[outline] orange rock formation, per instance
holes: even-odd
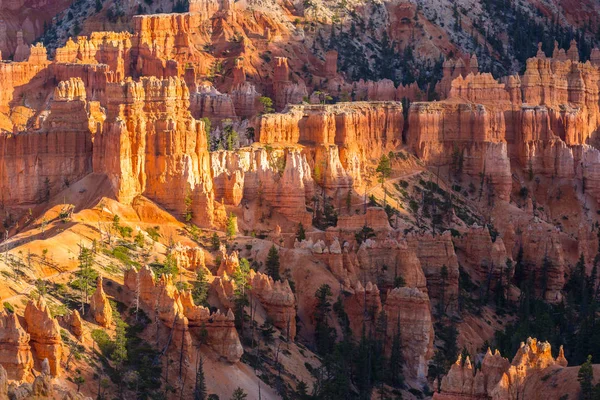
[[[26,307],[24,317],[27,327],[26,329],[30,336],[32,348],[35,350],[35,355],[40,362],[47,358],[49,365],[50,375],[57,376],[61,374],[61,362],[63,354],[63,345],[60,333],[60,327],[57,320],[52,317],[49,309],[43,297],[41,297],[37,300],[30,300]]]
[[[104,327],[109,327],[112,323],[112,308],[108,299],[103,289],[103,280],[100,275],[97,280],[97,286],[96,290],[90,299],[90,311],[96,322],[100,325]]]
[[[481,364],[481,369],[475,372],[469,358],[462,360],[460,356],[457,361],[451,368],[449,373],[442,379],[440,392],[434,394],[433,398],[437,400],[472,399],[500,399],[515,400],[519,398],[526,392],[529,385],[534,386],[541,377],[540,373],[555,368],[563,368],[567,366],[567,361],[564,357],[562,346],[557,359],[552,358],[550,344],[546,342],[539,342],[535,339],[529,338],[526,343],[522,343],[511,363],[497,351],[493,355],[489,348]]]
[[[184,343],[191,343],[190,335],[198,340],[204,329],[206,330],[208,343],[221,357],[230,362],[237,362],[243,353],[243,349],[234,326],[234,317],[230,309],[225,315],[218,312],[212,313],[205,307],[195,305],[189,292],[180,293],[173,284],[171,276],[162,276],[155,280],[154,273],[147,267],[142,267],[139,272],[132,268],[125,272],[125,285],[134,295],[140,307],[148,313],[156,313],[160,319],[167,327],[183,333],[178,335],[174,334],[173,337],[184,337]],[[187,353],[191,351],[190,347],[186,349]]]

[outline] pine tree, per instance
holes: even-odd
[[[193,218],[193,212],[192,207],[193,203],[193,199],[190,191],[188,190],[184,199],[185,210],[184,213],[184,218],[185,222],[190,222]]]
[[[335,329],[329,326],[328,317],[331,310],[331,305],[330,298],[332,294],[330,286],[323,283],[315,293],[317,303],[314,314],[315,326],[315,341],[318,353],[323,355],[328,354],[332,351],[335,343]]]
[[[192,295],[195,305],[205,305],[208,294],[208,292],[210,285],[208,281],[206,276],[206,272],[204,268],[200,268],[197,272],[197,276],[196,281],[193,282],[192,287]]]
[[[593,375],[592,356],[588,354],[587,360],[580,368],[578,374],[578,380],[580,384],[581,389],[581,393],[580,398],[583,400],[593,400]]]
[[[233,392],[233,393],[231,400],[243,400],[247,399],[247,395],[244,391],[244,390],[239,387]]]
[[[400,329],[400,320],[398,317],[397,322],[397,326],[393,337],[391,350],[389,362],[389,383],[395,387],[399,387],[403,384],[404,380],[402,373],[403,373],[403,364],[402,345]]]
[[[386,196],[387,192],[384,186],[385,179],[391,175],[391,164],[390,160],[387,155],[383,154],[381,157],[378,165],[376,171],[379,175],[379,181],[384,191],[384,209],[386,205]]]
[[[81,297],[81,314],[83,315],[85,310],[83,305],[88,302],[89,291],[93,282],[97,278],[97,274],[93,267],[94,260],[95,258],[93,252],[88,248],[81,244],[78,257],[79,265],[79,269],[77,273],[78,283],[80,287]]]
[[[301,381],[297,384],[296,389],[296,393],[299,399],[302,400],[306,399],[307,398],[308,390],[308,385],[303,381]]]
[[[585,280],[586,276],[585,271],[585,262],[583,254],[581,254],[579,259],[571,276],[569,280],[565,286],[565,291],[573,296],[573,300],[576,305],[581,305],[584,299],[585,295]]]
[[[545,295],[547,290],[548,280],[548,275],[549,271],[552,266],[552,264],[550,260],[547,256],[545,256],[542,263],[541,275],[540,279],[541,293],[543,299]]]
[[[231,240],[236,234],[236,221],[234,215],[230,213],[227,220],[226,231],[226,235],[228,240]]]
[[[221,242],[217,233],[215,232],[214,232],[211,238],[211,242],[213,250],[215,251],[219,250],[221,243]]]
[[[302,223],[300,222],[298,226],[298,229],[296,235],[296,239],[299,241],[297,242],[301,242],[306,239],[306,235],[304,227]]]
[[[525,274],[523,262],[523,249],[522,244],[519,248],[517,256],[515,262],[515,267],[514,280],[518,287],[522,289],[522,284],[525,278]]]
[[[279,254],[277,248],[273,244],[269,251],[266,262],[266,273],[270,276],[275,280],[281,280],[279,271],[280,267]]]
[[[207,392],[205,378],[203,370],[203,359],[200,355],[198,362],[196,374],[195,386],[194,391],[194,400],[206,400],[207,396]]]
[[[127,325],[121,318],[120,314],[116,311],[113,312],[113,317],[115,321],[116,329],[114,344],[114,348],[110,356],[116,368],[118,379],[119,394],[122,395],[124,379],[123,380],[123,375],[125,364],[128,360],[127,341],[126,331]],[[113,310],[116,310],[116,306],[113,305]]]
[[[446,307],[445,300],[445,296],[446,286],[449,274],[448,269],[444,264],[441,269],[441,286],[439,299],[438,304],[438,314],[441,318],[445,313]]]

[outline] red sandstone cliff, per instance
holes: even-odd
[[[108,176],[118,199],[128,204],[137,196],[143,194],[178,215],[184,215],[186,195],[192,199],[193,219],[198,225],[211,225],[213,216],[213,194],[209,168],[210,162],[203,123],[192,118],[189,111],[189,92],[184,82],[178,78],[159,79],[155,78],[142,78],[139,82],[129,81],[107,85],[107,120],[102,132],[95,138],[94,171]]]

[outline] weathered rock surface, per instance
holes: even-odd
[[[344,300],[344,309],[347,313],[352,333],[355,338],[361,338],[363,333],[363,327],[368,334],[367,329],[379,316],[382,309],[382,305],[380,297],[380,291],[378,287],[370,282],[363,287],[359,280],[354,289],[354,293]]]
[[[260,272],[255,272],[251,270],[249,281],[251,286],[251,294],[256,297],[265,308],[269,317],[273,320],[273,325],[281,329],[285,337],[289,337],[290,340],[294,340],[296,333],[296,319],[295,298],[288,281],[275,281],[270,277]]]
[[[192,271],[197,271],[201,269],[206,269],[205,262],[205,254],[203,249],[199,247],[184,246],[179,243],[174,248],[173,252],[178,269],[186,269]]]
[[[95,138],[94,171],[108,175],[119,201],[130,204],[137,195],[143,194],[179,216],[185,213],[185,198],[189,197],[192,202],[193,221],[202,226],[211,225],[213,218],[213,194],[210,173],[210,161],[203,122],[194,120],[189,113],[189,92],[184,82],[178,78],[159,79],[152,77],[135,82],[131,80],[107,86],[108,97],[107,122],[101,134]]]
[[[445,312],[451,312],[456,311],[458,305],[459,277],[459,267],[450,232],[446,232],[442,234],[434,236],[430,234],[422,235],[415,234],[408,236],[407,240],[410,248],[415,252],[421,266],[426,279],[429,297],[436,308],[443,299]],[[446,274],[442,273],[445,266]]]
[[[30,336],[22,327],[16,314],[4,311],[0,315],[0,365],[4,367],[3,370],[8,379],[21,381],[25,379],[29,374],[33,367],[33,358],[29,346]]]
[[[404,358],[407,367],[405,371],[410,377],[422,379],[427,375],[427,365],[433,354],[433,345],[434,335],[429,298],[427,294],[416,288],[401,287],[388,291],[383,309],[387,316],[388,338],[390,342],[387,348],[391,349],[391,342],[396,328],[400,323]]]
[[[103,327],[107,327],[111,326],[113,317],[112,315],[113,311],[108,298],[105,293],[103,287],[103,280],[100,275],[97,280],[97,286],[96,290],[90,299],[90,311],[95,320],[99,325]]]
[[[63,354],[63,345],[60,333],[60,327],[57,320],[52,317],[49,309],[44,298],[41,297],[37,300],[30,300],[25,309],[24,317],[27,327],[26,329],[30,336],[30,342],[32,347],[35,351],[35,356],[40,362],[47,358],[49,364],[50,374],[58,377],[61,373],[61,362]]]
[[[468,399],[501,399],[516,400],[528,391],[528,387],[537,385],[539,378],[543,381],[547,379],[542,377],[545,371],[564,368],[568,365],[561,346],[559,355],[555,360],[552,356],[549,342],[539,342],[535,339],[529,338],[526,343],[522,343],[511,363],[500,355],[497,350],[493,355],[489,348],[483,359],[480,369],[475,372],[469,358],[462,360],[460,356],[456,363],[452,366],[448,374],[442,379],[440,392],[434,394],[433,398],[441,400]]]
[[[311,215],[306,210],[307,201],[312,198],[314,185],[310,168],[305,155],[296,147],[275,148],[242,148],[235,152],[215,152],[211,153],[212,161],[212,175],[214,180],[215,198],[224,200],[226,204],[239,205],[242,200],[268,203],[278,212],[296,222],[301,222],[307,227],[311,222]]]
[[[54,92],[54,97],[50,104],[49,113],[38,129],[15,134],[0,133],[0,190],[3,203],[11,205],[39,203],[48,199],[71,182],[75,182],[91,172],[92,134],[96,127],[90,114],[93,107],[93,102],[87,102],[83,82],[79,79],[71,79],[60,83]]]
[[[237,362],[244,352],[234,325],[234,316],[230,310],[226,315],[219,312],[212,313],[205,307],[195,305],[189,292],[179,292],[175,287],[170,276],[162,276],[155,280],[154,273],[147,267],[142,267],[139,272],[132,268],[125,272],[125,286],[135,295],[139,302],[139,306],[148,313],[156,313],[162,322],[168,327],[180,333],[178,337],[183,339],[183,343],[191,344],[191,339],[186,336],[202,335],[202,330],[206,330],[208,344],[222,357],[230,362]],[[192,349],[185,345],[188,354]]]

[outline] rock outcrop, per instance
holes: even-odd
[[[283,281],[275,281],[270,277],[260,272],[251,271],[249,279],[252,295],[256,297],[266,310],[268,315],[274,323],[272,324],[282,330],[283,335],[293,341],[296,335],[296,311],[295,307],[296,303],[294,295],[287,280]]]
[[[464,62],[460,59],[456,62],[448,61],[444,62],[444,77],[440,83],[440,90],[448,96],[446,100],[436,103],[413,103],[409,112],[409,128],[406,139],[420,158],[433,165],[448,165],[456,169],[455,161],[461,159],[461,171],[472,177],[482,174],[488,177],[498,199],[507,200],[511,189],[511,160],[518,160],[518,166],[535,176],[540,175],[551,178],[574,178],[589,187],[594,198],[598,199],[597,150],[586,146],[599,125],[599,69],[591,63],[580,63],[575,46],[570,46],[570,56],[557,48],[552,58],[548,58],[539,50],[538,56],[528,59],[524,76],[510,76],[496,82],[489,74],[467,73]]]
[[[279,328],[288,339],[294,340],[296,333],[296,299],[287,280],[279,280],[275,281],[269,276],[250,269],[247,279],[249,293],[261,304],[275,327]],[[232,277],[240,274],[240,264],[237,251],[227,254],[224,245],[221,249],[221,263],[217,272],[217,276],[212,284],[222,305],[227,308],[232,308],[234,304],[234,296],[238,286]]]
[[[32,204],[45,201],[72,182],[77,181],[92,171],[91,157],[92,153],[92,135],[96,128],[92,111],[95,107],[93,102],[87,102],[83,82],[79,79],[70,79],[59,83],[54,92],[54,96],[47,116],[36,130],[14,134],[0,133],[0,181],[1,203],[9,205]]]
[[[379,288],[370,282],[363,286],[359,280],[354,289],[354,293],[344,300],[344,309],[347,313],[352,334],[356,338],[361,338],[363,333],[363,328],[369,327],[367,326],[377,320],[382,310],[382,306]],[[369,332],[365,330],[365,335]]]
[[[472,399],[499,399],[515,400],[522,397],[529,385],[535,385],[537,379],[546,380],[538,373],[555,368],[563,368],[567,366],[562,347],[556,360],[552,356],[549,342],[539,342],[535,339],[529,338],[526,343],[522,343],[520,348],[511,362],[501,356],[497,350],[493,355],[489,348],[481,363],[481,369],[475,371],[468,356],[464,361],[460,356],[449,372],[441,381],[441,390],[432,397],[437,400]],[[534,379],[529,379],[532,375]]]
[[[302,82],[292,82],[290,79],[290,71],[287,57],[277,57],[274,59],[273,74],[273,78],[274,104],[277,110],[282,110],[287,104],[296,104],[301,103],[304,98],[308,96],[308,93],[305,84]]]
[[[203,249],[199,247],[182,246],[179,242],[174,248],[173,252],[178,269],[184,269],[192,271],[197,271],[201,269],[206,269],[205,262],[205,254]]]
[[[400,140],[403,127],[402,104],[394,102],[354,102],[331,105],[301,105],[288,107],[284,114],[268,114],[261,117],[257,134],[257,140],[264,144],[296,145],[301,144],[311,148],[307,153],[309,162],[313,167],[315,179],[320,185],[330,190],[340,189],[346,194],[349,187],[360,184],[362,177],[361,173],[369,162],[376,160],[396,147]]]
[[[414,250],[419,261],[426,279],[428,294],[435,308],[443,300],[445,312],[452,312],[457,310],[458,303],[459,281],[459,270],[458,259],[456,255],[450,232],[448,231],[442,234],[434,236],[429,234],[423,235],[419,235],[415,234],[408,236],[407,240],[410,248]]]
[[[130,80],[108,85],[107,122],[101,134],[94,139],[94,171],[108,176],[119,202],[131,203],[136,196],[143,194],[177,215],[184,215],[187,197],[191,198],[193,221],[202,226],[210,226],[213,219],[213,195],[206,135],[203,122],[194,120],[189,111],[189,92],[184,81],[178,78],[161,79],[144,77],[137,82]]]
[[[261,205],[268,202],[274,210],[296,222],[301,222],[307,227],[311,222],[311,215],[306,210],[306,203],[312,198],[314,191],[314,183],[306,156],[298,148],[289,147],[273,149],[264,147],[258,148],[251,147],[234,152],[219,151],[211,153],[215,195],[216,199],[223,199],[226,204],[239,205],[243,199],[247,201],[256,201]]]
[[[187,334],[200,340],[200,336],[206,331],[208,344],[222,357],[226,360],[233,363],[239,361],[243,351],[234,323],[234,316],[230,309],[225,315],[218,312],[212,313],[207,308],[195,305],[190,292],[180,292],[175,288],[170,275],[155,279],[154,274],[148,267],[142,267],[139,272],[132,268],[126,271],[124,280],[126,288],[130,290],[135,295],[140,307],[150,314],[156,313],[160,320],[169,328],[181,333],[173,336],[183,337],[183,343],[191,343],[191,338],[187,338]],[[185,346],[188,354],[192,349]]]
[[[4,310],[0,315],[0,366],[7,368],[1,368],[8,379],[20,381],[25,379],[33,368],[33,360],[29,344],[30,336],[22,327],[16,314]]]
[[[401,287],[388,291],[383,309],[387,317],[387,337],[390,342],[387,348],[391,350],[391,341],[399,324],[401,328],[402,344],[402,353],[407,366],[405,370],[410,377],[421,379],[427,377],[427,365],[433,354],[433,345],[434,335],[429,298],[427,294],[416,288]]]
[[[112,313],[113,311],[108,298],[105,293],[103,289],[103,280],[101,276],[98,276],[96,290],[90,299],[90,311],[95,320],[100,326],[104,327],[108,327],[112,325],[112,320],[113,318]]]
[[[40,362],[46,359],[48,360],[50,373],[53,377],[61,375],[61,362],[63,355],[63,345],[60,333],[60,327],[57,320],[52,317],[49,309],[44,298],[41,297],[37,300],[30,300],[25,309],[24,317],[26,324],[26,329],[30,337],[30,342],[36,357]]]

